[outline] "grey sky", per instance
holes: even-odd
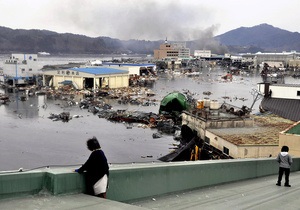
[[[3,26],[15,29],[43,29],[53,31],[60,33],[69,33],[80,34],[93,37],[103,36],[107,36],[124,40],[130,39],[151,40],[160,40],[166,37],[170,40],[194,40],[202,37],[213,36],[241,27],[250,27],[264,23],[293,32],[300,32],[300,24],[297,23],[300,19],[300,0],[274,0],[270,1],[264,0],[184,0],[75,0],[0,0],[0,26]]]

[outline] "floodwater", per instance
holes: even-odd
[[[47,99],[47,96],[35,96],[29,97],[27,101],[20,101],[19,98],[22,92],[10,93],[12,101],[7,105],[0,105],[0,171],[13,170],[18,170],[19,168],[30,169],[49,166],[62,166],[79,165],[85,162],[90,153],[86,147],[86,140],[91,137],[96,136],[100,142],[101,146],[107,157],[109,163],[123,163],[146,162],[158,161],[158,158],[169,153],[176,143],[172,135],[165,135],[161,138],[153,139],[152,134],[156,132],[156,129],[148,129],[141,128],[135,125],[130,129],[122,123],[113,123],[99,117],[90,113],[85,109],[81,109],[77,106],[65,106],[64,101]],[[214,68],[202,68],[200,76],[194,77],[181,76],[165,74],[161,75],[151,89],[156,93],[155,99],[160,100],[169,93],[174,91],[178,91],[182,92],[188,90],[194,94],[194,98],[201,99],[208,96],[202,93],[209,90],[212,94],[208,97],[212,100],[225,101],[233,105],[240,107],[244,105],[251,108],[255,96],[252,92],[252,90],[261,79],[257,72],[236,76],[234,76],[232,82],[226,82],[220,78],[227,72],[219,67]],[[71,62],[78,62],[96,59],[102,59],[95,57],[43,57],[41,61],[43,65],[50,64],[59,64]],[[154,106],[121,105],[112,100],[110,102],[114,109],[121,109],[134,110],[157,113],[159,109],[159,102]],[[82,117],[72,119],[68,122],[56,121],[49,119],[50,113],[58,114],[64,112],[70,112],[71,115],[81,115]],[[258,112],[259,100],[253,106],[253,113]],[[4,94],[4,90],[0,90]]]

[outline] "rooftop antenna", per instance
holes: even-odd
[[[167,38],[166,36],[165,43],[166,45],[168,43]]]

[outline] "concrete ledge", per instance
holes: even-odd
[[[0,199],[14,197],[28,195],[36,194],[37,193],[43,188],[43,184],[45,183],[45,174],[40,172],[22,173],[21,171],[20,173],[14,174],[0,174]]]
[[[245,159],[202,161],[190,162],[180,162],[164,163],[128,165],[121,168],[116,168],[112,167],[110,175],[108,197],[111,199],[124,202],[142,199],[148,197],[161,195],[175,192],[188,190],[225,183],[249,179],[271,175],[278,173],[278,165],[274,158],[268,158],[266,159]],[[294,162],[292,171],[298,171],[300,166],[300,158],[294,158]]]
[[[270,175],[277,174],[278,170],[278,165],[274,158],[268,158],[264,159],[244,159],[222,160],[158,163],[131,164],[117,165],[110,165],[109,190],[108,188],[107,197],[112,200],[126,202],[175,192],[188,190],[225,183],[261,177]],[[32,194],[37,194],[38,192],[47,190],[50,194],[57,195],[83,193],[85,187],[83,175],[72,172],[73,168],[51,168],[43,171],[22,172],[7,174],[0,174],[0,199]],[[300,158],[293,158],[294,162],[291,171],[300,171]]]
[[[85,186],[84,176],[79,175],[78,173],[72,172],[72,169],[63,171],[61,170],[55,169],[46,173],[45,177],[46,183],[46,189],[55,195],[73,193],[79,193],[84,192]]]

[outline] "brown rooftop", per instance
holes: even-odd
[[[274,145],[278,144],[279,140],[279,132],[283,131],[295,123],[294,121],[288,120],[272,114],[268,115],[259,116],[255,115],[250,115],[254,120],[254,127],[233,128],[229,128],[207,129],[211,132],[226,140],[227,141],[232,143],[236,145]]]

